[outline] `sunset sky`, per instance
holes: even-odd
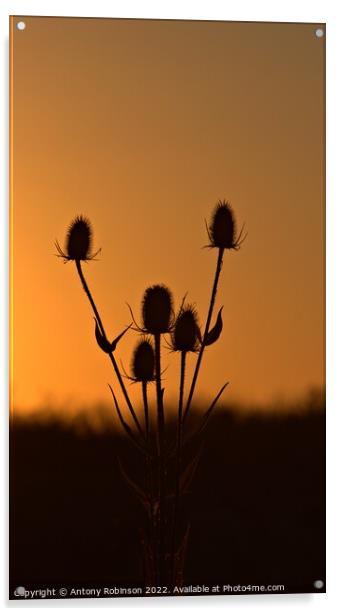
[[[217,252],[201,248],[207,244],[205,223],[219,198],[232,202],[239,229],[244,222],[248,235],[239,252],[226,253],[215,312],[223,305],[224,330],[218,343],[206,351],[196,400],[211,399],[226,380],[231,381],[223,400],[251,404],[267,404],[279,398],[290,400],[303,395],[310,387],[324,386],[324,74],[325,38],[315,37],[316,24],[282,24],[17,17],[11,18],[11,180],[12,410],[25,412],[43,405],[65,409],[111,401],[107,383],[116,383],[108,358],[97,348],[91,310],[73,265],[55,257],[54,240],[63,245],[67,228],[74,215],[84,214],[93,222],[95,249],[102,248],[98,260],[84,265],[84,272],[112,339],[130,322],[127,301],[140,321],[140,299],[149,284],[166,283],[173,291],[177,308],[186,292],[188,301],[196,303],[202,326],[206,316]],[[163,363],[167,400],[174,398],[178,380],[179,358],[164,348]],[[128,370],[136,334],[129,332],[118,347],[117,356]],[[134,400],[141,395],[135,384],[129,390]],[[15,26],[22,18],[27,28],[20,32]]]

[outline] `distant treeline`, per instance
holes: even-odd
[[[302,411],[280,414],[276,408],[270,413],[246,416],[221,407],[212,418],[203,441],[202,457],[186,503],[186,517],[190,520],[191,530],[185,574],[186,583],[285,584],[293,591],[311,590],[314,581],[325,577],[325,415],[320,397],[311,395],[309,406]],[[143,511],[121,477],[118,458],[123,461],[131,476],[143,481],[138,451],[132,454],[126,438],[112,423],[107,423],[107,430],[94,431],[80,416],[72,426],[55,419],[49,421],[15,420],[11,428],[10,530],[11,580],[16,585],[51,583],[141,584],[142,578],[139,529],[143,524]]]

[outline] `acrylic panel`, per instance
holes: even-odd
[[[10,452],[10,599],[104,598],[171,595],[302,593],[325,592],[325,106],[325,24],[145,20],[14,16],[10,18],[10,276],[11,316]]]

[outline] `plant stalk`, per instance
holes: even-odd
[[[211,296],[207,319],[205,327],[202,341],[198,355],[194,373],[190,390],[183,417],[183,422],[184,422],[189,411],[195,389],[200,368],[205,348],[205,341],[210,328],[211,321],[216,297],[218,284],[220,275],[222,269],[224,249],[225,248],[221,247],[219,249],[214,279]]]
[[[144,438],[143,432],[137,417],[134,410],[121,375],[117,364],[112,351],[110,351],[109,356],[111,361],[123,394],[129,409],[140,435]],[[83,273],[80,260],[75,260],[76,266],[82,285],[87,296],[89,300],[95,316],[97,320],[102,335],[107,338],[103,324],[95,303],[92,296]]]
[[[145,433],[146,447],[148,450],[150,455],[145,458],[145,482],[146,490],[149,506],[149,514],[148,518],[149,530],[149,539],[152,558],[151,562],[149,564],[154,571],[155,566],[155,556],[157,552],[157,532],[155,532],[154,515],[154,488],[152,460],[151,450],[150,435],[149,408],[147,388],[147,381],[142,381],[142,393],[144,410],[145,424]],[[152,584],[156,583],[156,580],[153,578],[149,580]],[[145,557],[148,558],[148,552]]]
[[[172,546],[172,583],[176,584],[176,543],[178,527],[179,502],[180,500],[180,484],[181,462],[182,437],[183,415],[184,384],[185,382],[186,356],[186,352],[182,350],[181,355],[180,377],[179,396],[178,417],[177,428],[177,442],[176,453],[175,476],[175,486],[174,509],[173,527]]]
[[[154,334],[155,348],[155,361],[156,381],[157,403],[158,448],[159,462],[159,563],[158,567],[160,584],[165,584],[165,579],[164,575],[165,569],[165,513],[164,509],[165,505],[165,479],[164,456],[165,443],[164,440],[164,418],[163,393],[161,383],[161,335],[159,333]]]
[[[146,445],[150,444],[149,443],[149,407],[148,403],[147,386],[147,381],[143,381],[142,384],[143,406],[144,406],[145,426],[145,433]]]

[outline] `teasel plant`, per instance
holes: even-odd
[[[95,322],[95,334],[98,344],[103,351],[108,354],[110,359],[124,397],[135,424],[140,435],[144,438],[140,424],[127,391],[114,355],[119,340],[123,337],[130,326],[126,328],[110,343],[107,337],[102,320],[88,285],[82,270],[82,262],[87,262],[93,260],[99,254],[100,250],[94,253],[91,252],[93,235],[91,223],[85,216],[77,216],[71,223],[67,232],[65,246],[65,250],[62,250],[58,241],[54,242],[58,252],[57,256],[63,258],[65,263],[72,261],[75,263],[76,269],[86,295],[93,310]]]
[[[132,308],[128,303],[131,320],[112,341],[108,338],[98,309],[83,272],[82,263],[95,260],[100,251],[92,252],[93,235],[91,223],[85,216],[78,216],[72,221],[67,232],[64,250],[56,240],[57,255],[66,262],[74,262],[76,271],[93,313],[95,339],[101,351],[109,357],[120,390],[128,411],[129,421],[121,407],[113,386],[109,385],[119,423],[129,441],[144,461],[144,482],[138,482],[128,474],[119,458],[118,462],[122,476],[145,510],[147,523],[141,533],[145,584],[174,585],[184,583],[184,566],[191,521],[181,519],[183,501],[188,493],[198,465],[203,445],[203,436],[209,420],[228,383],[223,384],[206,411],[192,422],[187,422],[197,384],[202,361],[206,349],[218,341],[223,331],[223,306],[219,308],[213,326],[212,322],[225,252],[239,250],[246,237],[243,226],[237,235],[235,217],[229,201],[218,201],[206,227],[209,240],[208,248],[217,250],[217,259],[206,320],[202,330],[196,306],[184,298],[176,312],[173,295],[167,286],[162,283],[147,287],[141,300],[141,324],[137,323]],[[175,430],[171,431],[171,419],[165,411],[165,390],[162,367],[162,351],[163,347],[179,355],[178,407],[176,415]],[[120,370],[116,358],[117,347],[121,339],[133,332],[138,335],[138,339],[133,349],[129,375],[122,364]],[[141,387],[142,417],[133,404],[125,384],[126,380]],[[188,377],[187,358],[189,354],[196,356],[192,378]],[[152,412],[154,407],[150,402],[150,389],[155,391],[155,417]],[[189,391],[185,397],[187,382]]]
[[[146,288],[142,301],[142,326],[138,325],[131,310],[133,321],[138,332],[153,336],[155,352],[155,370],[157,413],[157,436],[158,458],[158,491],[159,501],[158,566],[160,584],[166,577],[166,572],[169,566],[170,553],[166,546],[166,489],[167,479],[165,453],[166,434],[165,429],[164,408],[161,366],[161,336],[172,331],[174,314],[173,305],[173,297],[171,292],[164,284],[157,284]]]
[[[171,335],[171,342],[170,347],[172,351],[180,353],[180,367],[179,394],[176,433],[175,460],[175,487],[174,496],[173,519],[172,541],[171,552],[171,571],[173,584],[176,584],[177,571],[181,565],[180,560],[180,551],[177,547],[178,524],[181,469],[182,438],[183,418],[183,409],[186,367],[186,359],[188,353],[198,353],[202,341],[198,319],[198,314],[194,305],[190,304],[186,304],[184,299],[177,315]]]
[[[244,224],[237,236],[235,218],[230,202],[219,200],[211,217],[210,225],[206,225],[207,232],[210,242],[207,248],[217,249],[217,260],[209,307],[203,336],[186,405],[183,418],[185,420],[189,412],[195,389],[204,352],[206,347],[216,342],[221,334],[223,324],[220,309],[215,326],[210,330],[211,323],[217,292],[219,280],[221,274],[223,263],[223,258],[225,251],[235,250],[239,250],[247,235],[244,232]],[[225,387],[220,390],[220,396]]]

